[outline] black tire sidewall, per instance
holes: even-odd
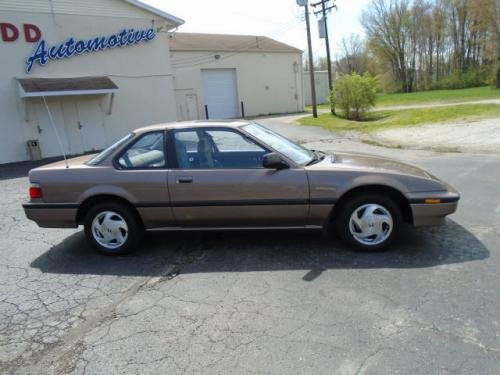
[[[85,236],[92,247],[101,253],[107,255],[121,255],[129,253],[133,251],[138,247],[142,231],[139,223],[132,210],[125,205],[118,203],[111,202],[109,203],[100,203],[90,208],[85,217],[84,228]],[[92,222],[97,215],[104,211],[110,211],[115,212],[121,216],[126,221],[128,228],[128,236],[126,242],[121,247],[114,249],[109,249],[100,245],[95,239],[92,232]]]
[[[379,194],[365,194],[352,197],[341,207],[336,225],[337,232],[340,238],[351,248],[358,251],[369,252],[380,251],[388,248],[399,235],[403,221],[401,211],[397,203],[389,197]],[[365,204],[369,204],[371,203],[380,205],[388,210],[392,217],[393,223],[393,227],[390,236],[384,241],[376,245],[366,245],[357,241],[350,232],[349,225],[350,218],[354,210]]]

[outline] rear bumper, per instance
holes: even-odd
[[[415,194],[411,197],[409,197],[411,210],[412,212],[414,226],[430,226],[443,224],[446,216],[455,212],[457,208],[460,195],[455,191],[449,191],[444,193],[421,193]],[[425,203],[430,200],[434,203]],[[439,204],[434,202],[439,201]]]
[[[27,218],[37,223],[37,225],[43,228],[75,228],[78,226],[76,222],[76,217],[79,205],[78,204],[40,203],[26,203],[22,205]]]

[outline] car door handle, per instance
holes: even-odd
[[[193,177],[189,176],[181,176],[177,178],[177,183],[192,183],[193,181]]]

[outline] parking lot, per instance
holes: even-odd
[[[456,187],[462,194],[458,212],[448,218],[446,226],[405,230],[404,236],[392,251],[373,254],[351,252],[336,241],[324,239],[318,231],[288,232],[241,232],[151,233],[146,238],[141,251],[124,257],[105,257],[88,249],[81,230],[41,229],[25,218],[21,205],[27,194],[28,184],[24,166],[1,171],[0,251],[0,373],[29,374],[117,374],[228,373],[393,374],[499,374],[500,367],[500,156],[389,149],[362,144],[354,140],[335,138],[324,129],[291,125],[288,118],[273,118],[261,122],[313,148],[328,151],[348,150],[386,155],[423,166]]]

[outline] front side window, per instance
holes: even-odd
[[[162,168],[166,167],[166,161],[164,149],[164,132],[154,132],[152,133],[147,133],[141,137],[124,151],[118,159],[119,166],[124,169],[139,169]]]
[[[233,131],[219,130],[210,130],[205,132],[210,136],[218,150],[221,152],[226,152],[237,151],[244,152],[261,151],[262,148],[247,138],[242,136],[242,135]]]
[[[315,158],[313,152],[290,140],[256,123],[252,123],[243,126],[242,129],[250,134],[263,143],[280,152],[299,165],[303,165],[308,163]]]
[[[200,129],[179,130],[175,132],[175,143],[177,160],[180,169],[237,169],[262,168],[262,156],[268,152],[266,150],[244,135],[235,131],[227,129],[199,128]]]

